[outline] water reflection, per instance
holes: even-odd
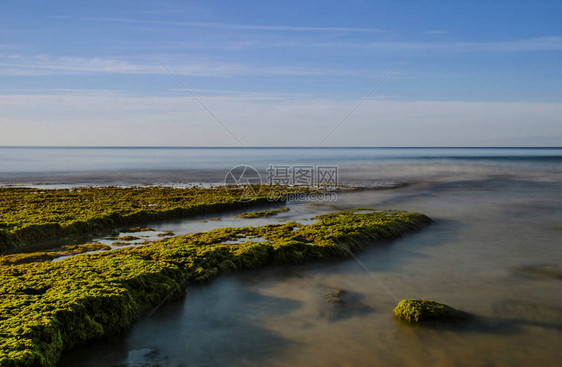
[[[84,356],[84,351],[74,352],[68,354],[61,365],[71,366],[79,364],[83,366],[95,366],[116,364],[126,366],[148,365],[185,366],[213,366],[236,365],[243,362],[250,356],[254,359],[267,359],[286,348],[291,342],[261,326],[259,320],[271,310],[275,309],[281,314],[288,313],[299,307],[300,302],[288,298],[263,295],[247,287],[235,277],[226,277],[203,288],[195,287],[189,288],[185,301],[167,304],[151,317],[136,325],[127,336],[127,343],[114,340],[101,341],[91,348],[88,356]]]

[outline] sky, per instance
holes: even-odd
[[[562,146],[562,1],[315,1],[0,1],[0,145],[85,146],[539,146]]]

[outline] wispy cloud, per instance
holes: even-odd
[[[308,46],[336,48],[358,49],[389,54],[415,52],[417,57],[426,54],[451,54],[468,53],[491,52],[522,52],[541,51],[562,50],[562,37],[554,36],[552,37],[547,37],[523,39],[507,41],[485,42],[403,42],[399,41],[393,42],[372,42],[350,43],[319,43],[309,44]]]
[[[278,38],[270,39],[246,39],[237,41],[216,39],[203,41],[169,42],[163,42],[156,45],[141,46],[142,49],[151,50],[157,49],[168,50],[230,50],[234,51],[248,49],[309,49],[320,48],[336,50],[358,50],[362,52],[366,51],[385,54],[391,56],[396,55],[401,56],[413,52],[417,56],[432,55],[488,53],[499,52],[533,52],[562,50],[562,36],[541,37],[499,41],[476,42],[468,41],[436,41],[442,37],[432,37],[422,41],[373,41],[369,40],[350,42],[346,40],[334,42],[325,42],[307,39]],[[442,35],[446,33],[430,33],[434,36]]]
[[[206,22],[186,22],[172,21],[150,20],[123,18],[110,18],[96,17],[78,18],[54,15],[49,17],[59,19],[65,19],[91,21],[106,22],[130,23],[175,26],[205,28],[227,30],[245,31],[249,30],[262,31],[308,32],[350,32],[373,33],[381,33],[386,32],[385,30],[374,28],[323,26],[299,26],[277,25],[236,24],[228,23]]]
[[[116,74],[161,74],[166,73],[159,65],[150,61],[147,55],[147,62],[135,62],[123,59],[73,57],[69,56],[57,57],[52,57],[45,55],[26,56],[18,55],[4,56],[0,64],[0,75],[21,76],[109,73]],[[357,73],[357,71],[315,68],[267,65],[258,65],[226,62],[211,60],[182,61],[177,59],[166,64],[178,75],[210,77],[257,76],[282,76],[349,75]]]
[[[547,37],[491,42],[373,42],[339,43],[315,42],[289,43],[282,41],[287,48],[325,48],[348,53],[351,58],[354,52],[380,54],[387,56],[402,56],[410,53],[418,57],[429,57],[437,55],[459,55],[477,53],[512,52],[533,52],[562,50],[562,36]],[[9,76],[72,75],[79,74],[162,74],[166,72],[153,61],[148,53],[154,50],[146,49],[146,56],[102,57],[91,57],[36,55],[29,55],[0,53],[0,75]],[[269,63],[236,62],[197,56],[176,54],[162,59],[176,75],[225,78],[240,76],[336,76],[376,75],[370,70],[367,74],[365,70],[325,67],[313,65],[302,66],[284,65],[281,59],[277,65]],[[262,46],[256,42],[250,40],[230,45],[234,47],[271,47],[275,42]],[[171,49],[206,47],[200,44],[170,44]]]
[[[0,62],[1,69],[0,74],[5,75],[37,75],[66,74],[95,72],[140,74],[141,73],[159,73],[158,69],[154,66],[141,65],[122,60],[99,58],[67,57],[52,57],[45,55],[26,56],[18,55],[11,55]]]
[[[29,96],[31,97],[40,95],[63,96],[75,96],[86,97],[93,96],[114,97],[121,96],[131,97],[136,96],[129,91],[112,89],[80,89],[58,88],[0,88],[0,96]]]

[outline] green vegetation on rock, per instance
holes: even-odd
[[[138,232],[143,232],[154,231],[154,229],[149,227],[132,227],[125,230],[123,230],[121,231],[125,233]]]
[[[51,251],[37,252],[15,254],[0,256],[0,265],[9,265],[24,264],[33,262],[50,261],[59,257],[68,256],[72,256],[87,252],[111,250],[111,247],[97,242],[92,243],[77,245],[65,246],[60,249]]]
[[[124,236],[118,237],[111,237],[108,239],[112,240],[127,241],[134,241],[140,239],[139,237],[128,235]]]
[[[445,321],[449,322],[454,321],[461,321],[469,318],[469,314],[432,300],[416,299],[401,300],[393,311],[393,315],[397,318],[410,323],[416,324],[429,321]]]
[[[157,234],[158,237],[168,237],[176,235],[174,234],[176,233],[169,231],[168,231],[161,233]]]
[[[249,207],[269,202],[265,195],[252,198],[245,202],[237,202],[229,194],[235,195],[237,190],[243,192],[244,188],[231,188],[228,194],[224,188],[189,188],[185,189],[155,186],[146,187],[93,187],[49,190],[45,189],[10,187],[0,187],[0,251],[24,245],[30,243],[69,236],[88,234],[153,220],[169,219]],[[129,232],[152,230],[149,228],[129,228]]]
[[[184,293],[186,283],[209,281],[221,273],[253,268],[272,263],[301,263],[309,260],[350,256],[350,251],[357,250],[369,242],[395,238],[406,232],[420,229],[429,223],[430,219],[422,214],[397,211],[372,212],[360,215],[353,210],[318,216],[314,224],[304,225],[295,222],[257,227],[227,228],[163,239],[147,245],[79,255],[55,262],[37,262],[21,265],[5,265],[0,267],[0,366],[55,366],[63,351],[84,342],[125,329],[145,311],[171,296],[178,297]],[[263,242],[251,241],[256,237],[265,238]]]
[[[217,221],[219,221],[223,218],[219,217],[212,217],[214,218],[209,218],[201,220],[201,222]]]
[[[343,295],[347,292],[346,291],[342,289],[336,288],[327,293],[326,294],[327,302],[332,303],[342,303],[343,301],[341,297]]]
[[[237,217],[244,218],[250,218],[267,217],[276,215],[282,212],[290,211],[289,210],[289,208],[286,207],[282,208],[264,211],[248,212],[237,215]]]

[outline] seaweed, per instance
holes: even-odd
[[[200,221],[206,223],[204,222],[215,221],[219,221],[223,219],[220,217],[214,217],[212,218],[207,218]]]
[[[158,186],[140,187],[114,187],[108,186],[50,190],[13,187],[0,187],[0,251],[21,247],[31,243],[64,237],[95,233],[154,220],[177,218],[243,208],[270,203],[281,198],[268,198],[262,195],[239,203],[229,195],[239,189],[242,193],[244,188],[231,188],[228,192],[222,188],[190,188],[184,189]],[[133,227],[127,231],[132,232],[151,230],[143,227]]]
[[[341,296],[345,294],[347,292],[346,291],[342,289],[336,288],[337,289],[333,289],[327,293],[326,294],[326,298],[327,302],[332,303],[343,303]]]
[[[51,261],[56,258],[65,256],[71,256],[87,252],[101,251],[110,250],[112,247],[96,242],[92,243],[78,245],[65,246],[60,249],[51,251],[24,253],[0,256],[0,265],[9,265],[24,264],[34,262],[47,261]]]
[[[155,230],[149,227],[132,227],[125,230],[123,230],[121,231],[125,233],[138,232],[142,232],[153,231]]]
[[[140,237],[128,235],[127,236],[123,236],[118,238],[119,240],[124,241],[132,241],[140,239]]]
[[[165,237],[174,236],[175,234],[174,232],[170,231],[165,231],[167,232],[159,233],[156,235],[159,237]]]
[[[254,268],[273,263],[299,263],[319,259],[350,256],[349,251],[359,249],[361,245],[376,240],[396,238],[408,231],[418,230],[430,223],[430,219],[422,214],[393,211],[358,214],[354,209],[316,217],[317,221],[306,226],[295,222],[257,227],[227,228],[161,239],[146,245],[78,255],[55,262],[46,261],[0,267],[0,292],[3,296],[0,305],[0,366],[55,366],[63,351],[90,340],[123,330],[146,311],[168,299],[183,296],[186,284],[208,282],[222,273]],[[251,241],[256,237],[265,238],[263,242]]]
[[[267,217],[276,215],[282,212],[290,211],[289,210],[289,208],[286,207],[282,208],[264,211],[248,212],[237,215],[237,217],[244,218],[252,218]]]
[[[393,315],[397,318],[406,322],[414,324],[424,323],[429,321],[438,322],[456,322],[465,320],[470,318],[470,315],[463,311],[458,310],[438,302],[430,300],[418,299],[401,300],[393,311]]]

